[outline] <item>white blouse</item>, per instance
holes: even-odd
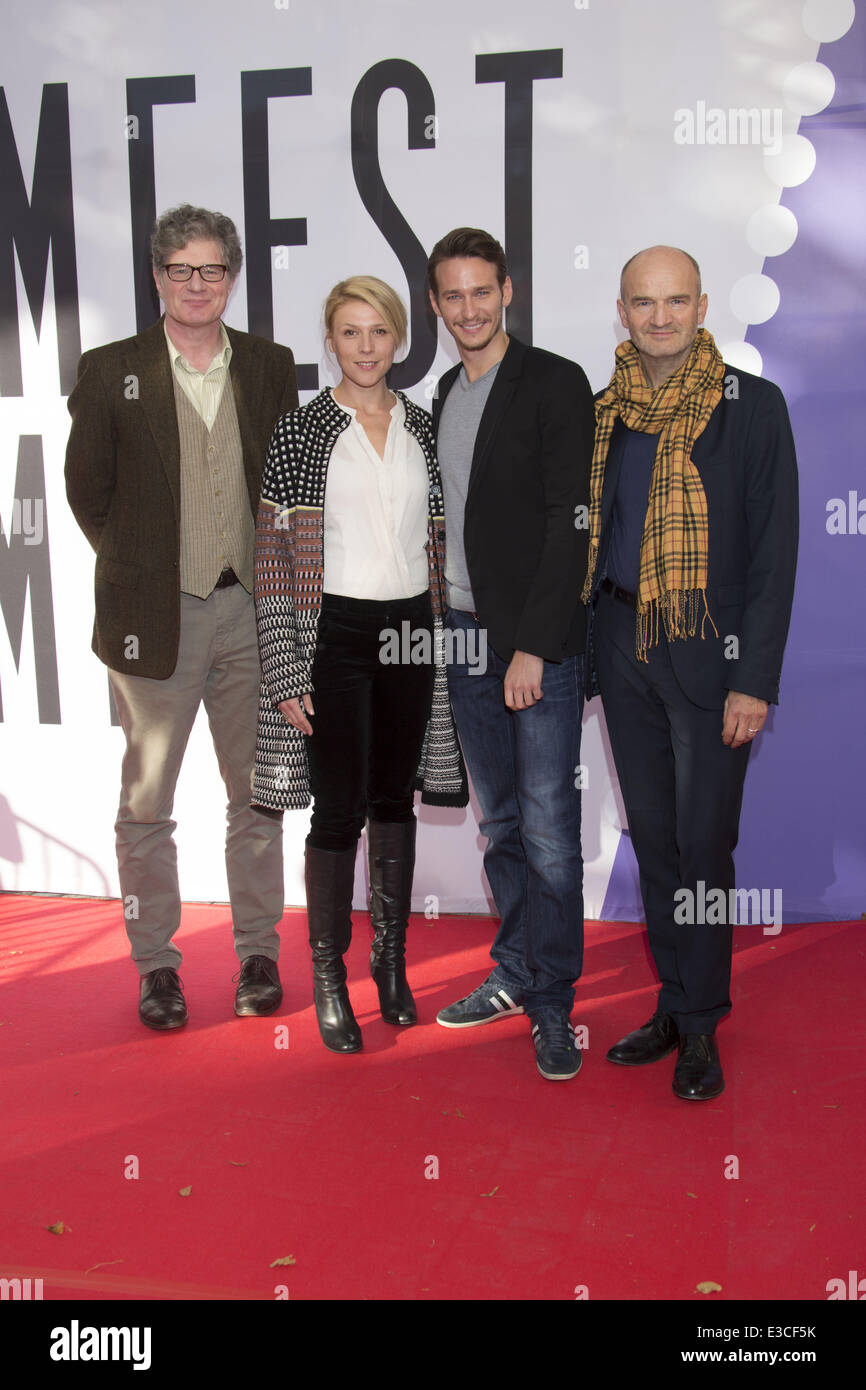
[[[353,421],[341,434],[334,446],[328,466],[324,512],[324,592],[363,599],[388,600],[413,597],[429,587],[428,561],[426,549],[428,518],[428,475],[424,454],[417,439],[405,429],[405,409],[398,396],[393,408],[383,458],[379,458],[354,410],[334,401]]]

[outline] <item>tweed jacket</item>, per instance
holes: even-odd
[[[281,702],[313,691],[312,674],[323,588],[325,491],[329,461],[336,441],[352,418],[336,404],[328,387],[307,404],[281,418],[276,425],[265,465],[257,524],[255,558],[255,596],[262,670],[262,682],[252,802],[267,809],[304,808],[311,803],[306,736],[287,722],[278,707]],[[441,483],[429,414],[396,391],[405,408],[405,427],[421,445],[428,471],[428,575],[434,622],[434,684],[432,705],[415,784],[426,803],[464,807],[468,800],[467,778],[451,712],[443,650],[445,530]]]
[[[180,633],[180,444],[172,369],[162,319],[143,333],[87,351],[79,362],[78,379],[68,401],[72,424],[67,447],[65,471],[68,501],[77,521],[96,554],[93,650],[110,669],[163,680],[175,671]],[[262,338],[226,328],[232,351],[229,373],[236,408],[251,515],[256,516],[263,458],[277,418],[298,403],[292,351]]]

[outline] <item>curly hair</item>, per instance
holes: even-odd
[[[164,267],[170,254],[181,250],[192,240],[212,240],[220,245],[229,277],[233,279],[240,271],[243,261],[242,247],[234,222],[226,215],[188,204],[182,204],[163,213],[155,222],[150,241],[153,268],[158,271]]]

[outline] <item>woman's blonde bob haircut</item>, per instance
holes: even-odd
[[[405,343],[407,335],[407,315],[402,300],[390,286],[376,277],[364,275],[350,277],[336,284],[328,296],[324,308],[324,321],[328,337],[332,336],[334,318],[338,309],[349,302],[360,300],[378,312],[394,338],[397,348]]]

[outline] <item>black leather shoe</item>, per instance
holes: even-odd
[[[717,1097],[724,1089],[724,1080],[714,1035],[689,1034],[680,1038],[679,1053],[674,1075],[673,1086],[674,1093],[681,1098],[691,1100],[707,1100]]]
[[[607,1052],[607,1060],[621,1065],[636,1066],[657,1061],[666,1056],[676,1048],[679,1037],[676,1025],[671,1017],[663,1013],[657,1013],[646,1024],[624,1037]]]
[[[159,1030],[169,1030],[183,1027],[188,1022],[188,1014],[178,973],[174,968],[162,968],[149,972],[141,977],[139,1017],[146,1026]]]
[[[265,1016],[273,1013],[281,1006],[283,995],[276,962],[262,955],[252,955],[242,962],[239,981],[236,993],[234,1009],[237,1016]]]

